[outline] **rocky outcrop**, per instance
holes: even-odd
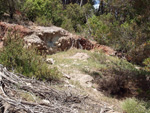
[[[9,33],[10,35],[10,36],[14,34],[17,34],[22,38],[25,36],[29,35],[33,33],[33,31],[29,29],[28,28],[21,25],[11,24],[4,22],[0,22],[0,40],[4,40],[5,36],[6,38]]]
[[[8,34],[14,35],[16,34],[23,38],[26,43],[26,47],[29,48],[34,45],[39,49],[37,50],[43,51],[49,54],[55,53],[59,51],[62,51],[67,50],[73,47],[78,49],[82,49],[91,50],[97,48],[101,49],[106,53],[110,55],[114,55],[115,53],[116,52],[112,49],[106,46],[101,46],[98,44],[92,42],[87,39],[80,36],[75,35],[59,27],[53,26],[49,27],[35,26],[29,26],[27,27],[15,24],[11,24],[3,22],[0,22],[0,36],[1,44],[0,46],[2,47],[3,42],[5,38],[6,38]]]

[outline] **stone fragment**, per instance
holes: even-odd
[[[55,60],[51,58],[47,58],[49,59],[46,59],[46,63],[51,64],[53,65],[55,62]]]

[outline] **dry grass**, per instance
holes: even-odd
[[[41,101],[41,99],[33,94],[32,94],[28,92],[19,92],[20,97],[24,100],[28,101],[29,102],[37,102]]]
[[[52,58],[55,60],[55,64],[52,66],[56,67],[64,73],[68,74],[68,75],[72,73],[80,74],[81,73],[85,74],[89,74],[93,76],[97,75],[100,76],[101,74],[102,73],[98,71],[101,69],[103,69],[103,70],[107,69],[108,65],[107,67],[108,64],[112,64],[112,62],[118,62],[119,60],[118,58],[110,57],[112,56],[107,56],[100,52],[99,51],[95,52],[94,52],[83,50],[72,49],[67,51],[62,52],[52,55],[47,56],[48,58]],[[96,90],[97,87],[93,86],[90,88],[83,87],[79,82],[74,81],[70,80],[69,83],[73,85],[77,88],[80,93],[89,95],[91,97],[100,102],[104,102],[109,103],[110,106],[113,105],[114,109],[121,112],[122,111],[120,107],[120,100],[118,100],[114,98],[106,96],[101,92]],[[77,53],[86,53],[91,57],[86,60],[71,59],[70,57],[71,57]]]
[[[53,55],[49,55],[48,58],[52,58],[56,61],[54,65],[52,66],[56,66],[64,72],[68,74],[75,72],[76,74],[79,71],[83,73],[85,73],[85,70],[97,70],[101,68],[106,68],[106,66],[97,62],[97,59],[96,61],[93,55],[95,53],[89,52],[91,51],[81,50],[76,49],[73,49],[63,52],[58,53]],[[76,54],[77,53],[86,53],[91,57],[86,60],[72,59],[70,57]],[[102,53],[97,53],[100,54]]]

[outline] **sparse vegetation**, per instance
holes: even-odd
[[[136,69],[136,65],[134,65],[130,63],[125,60],[117,58],[118,57],[107,56],[103,53],[100,51],[96,51],[91,53],[90,51],[72,49],[67,51],[48,56],[52,58],[57,62],[53,65],[55,66],[59,66],[59,70],[67,74],[78,73],[79,73],[79,71],[83,73],[88,74],[95,78],[94,81],[95,82],[99,85],[98,89],[108,96],[110,96],[118,98],[130,97],[131,96],[144,97],[149,98],[149,81],[146,80],[149,74],[142,69],[140,70]],[[85,60],[71,59],[71,56],[73,56],[77,53],[84,53],[89,55],[89,58]]]

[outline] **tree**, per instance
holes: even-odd
[[[101,0],[100,3],[98,11],[99,12],[102,14],[104,13],[104,4],[103,0]]]
[[[44,0],[46,1],[40,0],[26,0],[25,4],[24,5],[23,10],[26,14],[26,15],[30,20],[35,21],[36,21],[36,19],[44,16],[45,18],[46,19],[52,21],[53,24],[59,26],[61,25],[63,17],[62,16],[63,12],[63,8],[61,0],[54,0],[56,1],[48,0]]]
[[[15,11],[20,9],[20,7],[24,1],[25,0],[0,0],[0,13],[2,14],[6,12],[7,13],[9,13],[11,19],[12,18],[13,18]]]
[[[5,13],[7,8],[4,6],[6,5],[5,0],[0,0],[0,15],[3,15],[4,11]]]
[[[71,4],[71,3],[74,4],[75,4],[75,3],[80,5],[81,6],[85,5],[85,4],[89,3],[93,5],[94,5],[94,0],[62,0],[62,2],[64,5]]]

